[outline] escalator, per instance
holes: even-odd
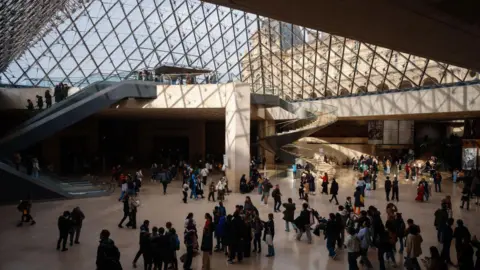
[[[41,112],[25,122],[16,128],[0,140],[0,157],[7,158],[18,152],[102,110],[109,107],[125,98],[154,99],[157,97],[157,83],[153,82],[132,80],[114,83],[110,82],[103,82],[92,84],[63,101],[56,104],[47,110]],[[100,194],[104,192],[86,184],[74,184],[63,181],[56,176],[43,173],[38,179],[34,179],[24,173],[17,171],[4,162],[0,162],[0,175],[3,181],[11,184],[13,188],[28,189],[39,199],[64,198],[73,198]],[[19,196],[13,192],[12,197]],[[24,197],[15,197],[15,199],[24,198]]]

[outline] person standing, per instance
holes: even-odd
[[[187,182],[184,182],[182,190],[183,195],[183,199],[182,199],[184,203],[187,203],[187,199],[188,195],[189,186]]]
[[[33,157],[32,160],[32,177],[35,178],[39,178],[39,170],[40,172],[39,162],[37,158],[35,157]]]
[[[442,243],[442,234],[447,223],[449,216],[446,204],[442,204],[440,208],[435,211],[434,216],[435,217],[434,221],[434,225],[437,231],[437,238],[438,242]]]
[[[201,251],[203,252],[202,261],[202,270],[210,270],[210,262],[212,254],[213,248],[213,226],[211,214],[207,213],[205,215],[205,224],[203,230],[202,240],[201,247]]]
[[[130,208],[129,197],[127,193],[126,192],[122,199],[123,205],[123,213],[124,213],[123,217],[118,225],[119,228],[123,228],[123,222],[129,217],[130,213]]]
[[[446,224],[447,225],[443,227],[442,236],[442,241],[443,245],[441,255],[442,261],[443,261],[448,264],[453,265],[453,264],[451,260],[450,253],[451,243],[453,239],[453,231],[452,227],[454,223],[454,219],[453,218],[449,218]]]
[[[392,201],[396,200],[398,203],[399,199],[399,182],[397,176],[398,175],[394,175],[394,179],[392,183],[392,198],[391,196]]]
[[[291,198],[288,198],[288,202],[283,204],[283,206],[285,209],[283,212],[284,215],[283,218],[285,221],[285,231],[288,232],[290,231],[289,227],[289,223],[292,223],[293,226],[296,231],[296,228],[293,222],[294,222],[294,213],[296,209],[296,205],[295,204]]]
[[[441,192],[439,193],[443,192],[441,190],[441,185],[442,177],[440,173],[441,172],[438,172],[433,174],[433,178],[435,187],[435,192]]]
[[[72,223],[70,217],[70,212],[68,211],[64,211],[62,217],[61,215],[58,219],[57,225],[59,232],[59,238],[57,242],[57,251],[58,249],[59,251],[62,244],[62,248],[61,251],[65,251],[69,250],[66,247],[68,235],[72,227]]]
[[[52,104],[52,96],[50,92],[50,90],[46,90],[45,94],[45,98],[46,108],[50,108]]]
[[[338,199],[337,198],[339,187],[338,183],[334,177],[332,181],[332,183],[330,187],[330,193],[332,196],[330,200],[328,201],[331,203],[333,199],[334,200],[336,201],[336,205],[339,205]]]
[[[171,248],[171,244],[170,237],[165,234],[165,229],[162,227],[158,229],[158,235],[153,237],[151,241],[154,269],[162,270],[162,265],[164,270],[167,270],[169,261],[168,255]]]
[[[321,194],[325,194],[328,195],[328,187],[329,181],[328,183],[329,178],[328,180],[328,175],[325,171],[323,178],[322,176],[322,190]]]
[[[72,210],[71,214],[72,226],[72,230],[70,236],[70,246],[72,246],[74,242],[76,244],[80,244],[79,239],[79,238],[84,218],[85,220],[85,216],[84,214],[78,206]],[[75,237],[75,241],[73,241],[74,239]]]
[[[278,186],[277,184],[272,192],[272,196],[274,200],[274,212],[280,212],[281,201],[281,197],[282,195],[279,188],[279,184]]]
[[[200,172],[200,174],[202,178],[202,182],[205,187],[207,184],[207,180],[209,172],[209,171],[207,167],[203,168]],[[208,165],[208,164],[209,163],[205,164]]]
[[[401,213],[396,213],[395,219],[394,222],[396,233],[397,239],[400,245],[399,252],[399,253],[403,253],[404,249],[404,245],[406,225],[404,221]]]
[[[392,186],[392,183],[390,179],[389,180],[389,176],[386,177],[385,186],[386,200],[389,201],[390,201],[390,194]]]
[[[357,259],[359,255],[360,251],[360,243],[359,239],[355,234],[355,229],[353,228],[349,228],[348,233],[348,235],[345,240],[345,243],[348,254],[348,260],[349,270],[358,270]]]
[[[263,221],[260,220],[259,216],[255,216],[254,219],[252,227],[254,232],[254,248],[252,252],[256,252],[261,253],[261,244],[262,232],[264,228],[264,224]]]
[[[100,243],[97,250],[96,263],[96,270],[123,270],[120,262],[120,251],[115,245],[114,241],[110,239],[110,232],[107,230],[102,230],[100,234]]]
[[[274,219],[273,213],[269,213],[268,216],[268,220],[265,224],[265,229],[264,240],[267,244],[268,248],[268,253],[265,257],[274,257],[275,255],[275,251],[273,243],[274,238],[275,234],[275,228],[273,219]]]

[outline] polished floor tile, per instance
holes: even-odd
[[[15,270],[19,269],[40,270],[50,269],[87,270],[95,269],[95,259],[99,233],[103,229],[108,229],[121,252],[121,259],[124,269],[132,269],[131,263],[138,248],[139,230],[119,229],[117,225],[122,215],[122,204],[117,201],[118,194],[107,197],[39,203],[33,205],[33,215],[38,223],[33,226],[15,227],[19,214],[15,206],[0,206],[0,213],[3,218],[0,221],[0,270]],[[340,252],[336,261],[328,258],[324,238],[315,237],[313,244],[309,245],[304,241],[296,241],[292,232],[285,232],[281,213],[275,214],[276,236],[274,241],[276,252],[276,258],[265,258],[263,254],[254,256],[237,265],[227,265],[224,255],[214,254],[212,260],[212,269],[276,269],[280,270],[347,269],[346,253]],[[480,220],[476,217],[480,208],[474,205],[469,211],[459,209],[461,185],[454,185],[445,179],[442,193],[434,193],[430,201],[422,203],[414,201],[416,190],[414,183],[402,181],[400,188],[400,200],[398,206],[405,219],[412,218],[421,228],[424,241],[422,246],[425,256],[430,245],[437,245],[436,234],[433,224],[433,213],[439,206],[441,199],[448,194],[453,198],[453,213],[455,218],[462,218],[472,234],[480,234]],[[194,213],[198,224],[203,224],[203,213],[211,212],[215,204],[206,200],[189,201],[187,205],[181,202],[180,184],[175,182],[170,185],[167,196],[162,194],[161,185],[146,183],[140,197],[141,205],[138,215],[139,224],[145,219],[151,220],[151,226],[163,226],[170,220],[181,233],[184,219],[189,212]],[[86,215],[79,245],[75,245],[66,252],[55,251],[57,236],[56,222],[59,215],[65,210],[70,210],[79,205]],[[336,176],[340,184],[339,198],[343,204],[345,197],[352,195],[355,175],[351,170],[339,169]],[[336,206],[328,202],[329,196],[318,194],[310,197],[311,206],[325,216],[336,211]],[[296,183],[289,179],[271,178],[274,184],[280,184],[284,200],[291,196],[300,208]],[[369,192],[366,198],[366,205],[374,205],[381,209],[384,218],[386,201],[381,177],[378,190]],[[273,200],[266,206],[260,205],[260,196],[255,192],[250,195],[264,219],[273,209]],[[233,211],[235,204],[243,204],[246,195],[233,194],[227,197],[226,205],[229,212]],[[201,255],[194,259],[194,269],[201,269]],[[377,269],[376,250],[371,250],[369,255]],[[398,253],[397,261],[402,258]],[[139,267],[143,264],[140,258]],[[180,253],[184,251],[183,244]]]

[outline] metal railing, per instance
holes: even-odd
[[[286,106],[280,105],[281,108],[289,112],[294,119],[287,120],[260,128],[261,139],[266,137],[283,135],[294,132],[306,131],[307,130],[329,125],[337,120],[337,108],[333,106],[325,104],[320,104],[312,103],[307,107],[285,101],[283,101]]]

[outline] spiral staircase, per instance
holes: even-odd
[[[310,157],[305,156],[294,150],[295,146],[294,142],[300,139],[308,136],[332,124],[337,120],[335,107],[323,104],[310,103],[308,107],[299,106],[298,104],[285,101],[277,96],[270,97],[271,101],[268,105],[277,106],[297,117],[295,119],[273,125],[267,127],[261,132],[262,136],[258,139],[258,144],[267,151],[278,154],[280,151],[296,158],[300,158],[314,166],[317,173],[324,172],[331,174],[335,172],[333,166],[327,163],[323,163]],[[280,129],[282,132],[275,132]]]

